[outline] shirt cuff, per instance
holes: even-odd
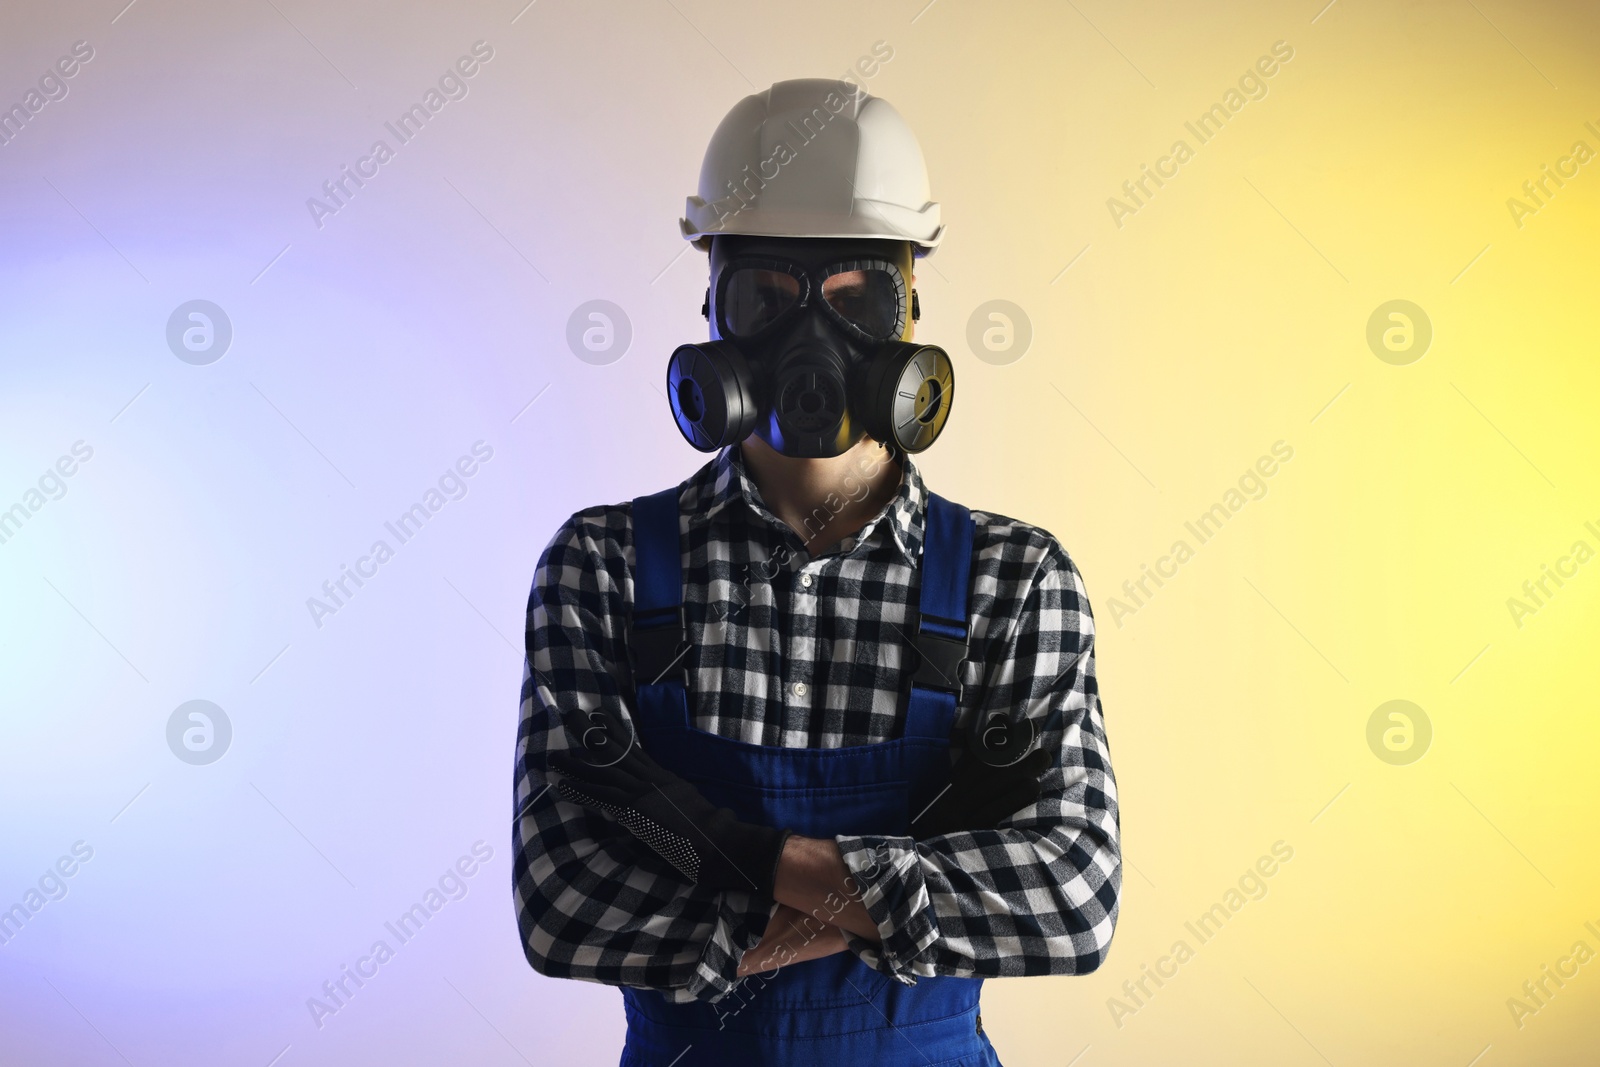
[[[759,898],[748,892],[730,890],[722,892],[716,921],[690,982],[684,988],[668,992],[667,999],[675,1004],[699,1000],[714,1002],[727,995],[741,979],[736,972],[743,955],[758,943],[767,924],[778,905],[769,898]]]
[[[835,840],[856,887],[851,895],[858,896],[877,928],[881,941],[878,945],[845,930],[846,946],[864,963],[906,985],[915,985],[915,974],[933,975],[932,967],[924,958],[939,935],[936,918],[913,837],[837,836]]]

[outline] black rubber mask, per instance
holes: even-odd
[[[915,293],[909,288],[912,260],[911,244],[886,240],[718,236],[710,250],[712,281],[704,311],[711,323],[711,342],[679,346],[668,363],[668,396],[678,428],[693,447],[710,453],[755,433],[779,453],[797,457],[840,456],[867,434],[901,453],[921,452],[934,442],[947,420],[953,394],[953,368],[945,350],[904,340],[917,314]]]

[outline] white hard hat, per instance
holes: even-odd
[[[715,234],[733,234],[784,237],[859,237],[911,241],[918,257],[930,254],[944,235],[940,205],[932,200],[925,161],[916,137],[893,106],[847,82],[827,79],[800,79],[777,82],[767,90],[746,97],[731,109],[714,132],[704,156],[697,195],[688,196],[680,230],[703,251]]]

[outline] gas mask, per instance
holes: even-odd
[[[710,254],[712,281],[703,311],[711,324],[712,341],[678,346],[668,362],[667,391],[676,424],[688,442],[700,451],[712,452],[756,434],[780,454],[821,459],[844,454],[865,435],[885,444],[894,453],[917,453],[931,445],[945,426],[953,396],[953,365],[944,349],[905,340],[920,312],[909,284],[913,254],[908,242],[853,238],[777,238],[739,235],[715,237]]]

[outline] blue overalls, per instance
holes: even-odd
[[[843,834],[906,835],[915,817],[949,782],[949,749],[959,687],[958,665],[965,652],[973,524],[969,510],[930,493],[922,555],[919,610],[912,659],[916,669],[900,739],[842,748],[793,748],[745,743],[697,729],[691,722],[681,652],[684,637],[678,492],[675,487],[633,500],[636,559],[633,637],[637,687],[635,717],[641,745],[656,761],[696,784],[711,803],[730,808],[740,818],[824,839]],[[911,1067],[999,1067],[999,1060],[978,1022],[980,979],[949,976],[921,977],[910,987],[874,970],[847,951],[749,976],[718,1003],[673,1004],[655,990],[623,988],[628,1030],[620,1067],[762,1067],[768,1065]]]

